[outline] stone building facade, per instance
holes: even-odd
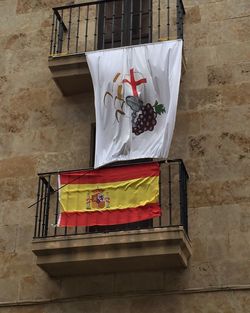
[[[95,119],[92,92],[64,98],[51,78],[48,66],[48,51],[51,23],[51,6],[65,4],[65,0],[0,0],[0,6],[0,117],[0,197],[1,201],[0,216],[0,311],[4,313],[27,312],[83,312],[90,313],[121,312],[125,313],[168,312],[247,313],[250,307],[250,189],[249,185],[250,167],[250,99],[250,0],[184,0],[186,12],[185,23],[185,44],[186,72],[182,79],[177,118],[170,158],[180,158],[184,160],[190,176],[189,187],[189,233],[192,244],[192,254],[187,269],[94,275],[52,279],[36,265],[36,259],[31,249],[34,223],[34,208],[27,209],[36,197],[37,173],[59,169],[80,168],[89,166],[90,126]]]

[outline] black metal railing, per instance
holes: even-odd
[[[154,228],[158,227],[183,226],[188,235],[188,214],[187,191],[187,187],[188,175],[183,161],[178,159],[179,160],[170,160],[166,162],[160,162],[159,196],[159,200],[162,211],[161,217],[146,221],[127,224],[125,225],[102,226],[86,227],[57,227],[60,209],[58,179],[58,174],[67,171],[44,173],[38,175],[38,186],[36,206],[34,234],[34,238],[42,238],[60,236],[84,234],[85,233],[98,233],[114,231],[120,231],[136,229]]]
[[[65,54],[65,55],[81,53],[88,51],[95,50],[140,44],[172,39],[183,38],[183,23],[185,12],[184,6],[182,0],[102,0],[62,6],[53,8],[52,27],[50,45],[50,56],[60,55]]]

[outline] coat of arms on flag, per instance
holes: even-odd
[[[103,103],[105,107],[107,104],[107,98],[110,97],[114,102],[113,104],[115,108],[115,116],[118,123],[123,118],[125,114],[124,109],[124,105],[128,105],[131,110],[131,117],[132,133],[138,136],[139,135],[146,131],[153,131],[155,126],[157,123],[157,115],[161,115],[162,113],[166,113],[166,109],[163,104],[159,104],[156,99],[154,105],[150,103],[144,103],[139,96],[141,94],[140,89],[138,90],[142,84],[147,84],[147,78],[140,78],[136,81],[136,75],[142,77],[144,76],[140,73],[134,71],[134,68],[130,69],[129,79],[127,78],[122,79],[116,88],[112,88],[114,95],[110,92],[106,90]],[[124,98],[125,90],[127,87],[127,83],[131,89],[132,95]],[[116,73],[114,77],[113,81],[114,85],[121,75],[121,73]]]
[[[99,167],[112,162],[145,158],[167,158],[173,134],[177,104],[181,71],[182,41],[176,40],[166,42],[99,51],[95,51],[86,53],[88,63],[92,77],[95,94],[96,126],[96,143],[95,168]]]

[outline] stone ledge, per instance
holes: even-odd
[[[70,96],[87,92],[93,92],[93,87],[91,77],[87,63],[86,58],[84,54],[78,54],[74,55],[59,55],[55,57],[49,57],[48,66],[52,74],[53,79],[64,96]]]
[[[191,244],[182,226],[175,226],[177,227],[159,228],[108,233],[104,234],[91,234],[41,239],[34,240],[32,244],[33,250],[37,257],[37,264],[51,276],[57,277],[74,275],[93,274],[146,270],[156,270],[177,267],[183,268],[187,267],[189,257],[191,256]]]

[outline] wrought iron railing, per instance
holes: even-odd
[[[160,162],[159,196],[159,200],[162,211],[161,217],[150,220],[123,225],[103,226],[81,227],[57,227],[60,209],[58,179],[58,174],[61,172],[54,172],[38,174],[38,182],[37,201],[32,205],[36,206],[34,232],[34,238],[41,238],[82,234],[87,233],[100,233],[104,232],[151,228],[177,226],[182,225],[188,235],[188,214],[187,191],[187,187],[188,175],[184,164],[182,160],[170,160],[166,162]],[[60,171],[65,173],[66,171]]]
[[[181,38],[183,39],[183,21],[185,13],[184,6],[182,0],[101,0],[83,3],[67,5],[53,8],[52,27],[50,45],[50,56],[82,53],[87,51],[118,47]]]

